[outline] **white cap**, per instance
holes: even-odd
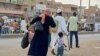
[[[57,13],[58,13],[62,12],[62,9],[57,9]]]
[[[6,16],[1,17],[2,19],[7,20],[9,18]]]

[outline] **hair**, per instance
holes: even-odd
[[[46,11],[48,15],[51,15],[52,14],[51,10],[47,8]]]
[[[77,13],[75,12],[74,11],[73,16],[77,16]]]
[[[17,22],[15,19],[14,22]]]
[[[21,17],[21,20],[24,20],[24,17]]]
[[[58,35],[59,37],[63,37],[63,33],[61,32],[59,32]]]
[[[28,31],[29,25],[26,26],[26,27]]]

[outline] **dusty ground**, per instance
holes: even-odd
[[[99,39],[97,40],[93,40],[81,43],[80,44],[81,47],[79,48],[78,49],[73,47],[71,50],[66,52],[66,50],[64,56],[100,56],[100,40]],[[7,40],[10,42],[6,43],[1,44],[0,42],[0,56],[27,56],[28,47],[27,49],[23,49],[21,48],[19,42],[20,44],[19,40],[15,40],[17,41],[16,43],[12,42],[12,40]],[[50,47],[49,49],[48,56],[53,56],[50,52]],[[2,42],[4,42],[4,40],[0,40]],[[5,39],[5,41],[6,41],[6,40]],[[14,41],[14,40],[13,40],[13,41]]]

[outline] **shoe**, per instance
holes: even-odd
[[[80,46],[76,46],[76,48],[80,48]]]
[[[54,49],[50,52],[54,55],[56,55],[54,51]]]
[[[69,47],[72,48],[72,46]]]

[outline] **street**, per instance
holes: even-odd
[[[90,34],[86,35],[79,35],[80,44],[80,48],[78,49],[73,46],[73,48],[69,51],[65,51],[65,52],[64,56],[100,56],[100,52],[99,54],[100,50],[100,34]],[[27,49],[22,49],[20,45],[21,39],[23,38],[11,38],[13,39],[9,38],[5,39],[7,38],[2,39],[1,37],[0,42],[0,56],[27,56],[28,47]],[[54,56],[50,53],[51,49],[52,48],[49,48],[48,56]],[[68,42],[66,40],[68,39],[66,37],[65,42]],[[54,36],[53,34],[52,38],[53,40],[53,36]],[[75,43],[74,41],[73,45]]]

